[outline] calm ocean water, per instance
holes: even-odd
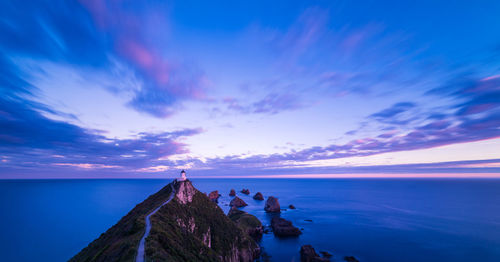
[[[300,261],[299,250],[302,244],[311,244],[319,251],[329,251],[338,262],[345,255],[353,255],[361,261],[467,261],[500,262],[500,180],[479,179],[290,179],[192,179],[195,186],[203,192],[218,190],[223,195],[219,203],[227,213],[229,199],[228,194],[230,189],[250,188],[251,196],[241,196],[250,205],[243,209],[255,215],[265,224],[269,224],[269,218],[263,209],[264,202],[250,199],[259,190],[266,197],[270,195],[278,197],[283,208],[293,203],[298,209],[284,211],[281,216],[290,220],[305,232],[297,239],[277,239],[271,234],[264,235],[261,244],[274,261]],[[169,180],[32,180],[18,181],[0,180],[0,261],[66,261],[116,222],[137,204],[169,182]]]

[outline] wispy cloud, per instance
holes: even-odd
[[[248,114],[248,113],[263,114],[276,114],[285,111],[291,111],[299,109],[305,107],[305,103],[300,100],[299,97],[292,94],[284,94],[272,93],[267,95],[263,98],[259,100],[252,103],[246,104],[237,99],[232,97],[228,97],[222,100],[224,104],[226,104],[227,108],[231,111]]]
[[[84,75],[89,73],[86,68],[91,68],[106,71],[113,71],[115,62],[122,63],[128,66],[140,81],[139,88],[133,88],[134,94],[128,103],[133,109],[160,118],[168,117],[175,112],[176,105],[186,100],[204,99],[207,81],[203,71],[195,65],[176,61],[167,57],[162,46],[167,44],[158,31],[166,32],[167,22],[164,16],[151,15],[167,8],[163,5],[159,4],[144,7],[139,5],[129,9],[125,3],[113,1],[84,1],[80,3],[72,1],[43,1],[31,2],[28,6],[17,2],[5,3],[1,5],[5,15],[0,25],[0,32],[3,36],[0,46],[3,52],[18,57],[28,56],[32,59],[46,60],[75,67]],[[130,90],[113,90],[117,92]],[[150,29],[156,27],[156,32]]]
[[[29,101],[18,97],[14,98],[2,97],[0,101],[0,153],[6,161],[1,165],[5,168],[23,168],[46,169],[52,165],[90,169],[119,168],[133,170],[148,167],[157,161],[165,163],[173,163],[168,161],[168,157],[189,152],[186,145],[179,141],[180,138],[195,135],[201,132],[201,129],[185,129],[172,132],[149,133],[145,132],[138,133],[134,137],[127,139],[108,138],[96,130],[86,129],[70,123],[49,119],[42,114],[44,109]]]
[[[458,113],[440,113],[432,111],[426,113],[409,111],[416,107],[416,103],[408,102],[401,102],[369,116],[381,122],[396,125],[395,130],[388,132],[384,132],[374,137],[367,137],[360,139],[356,139],[344,144],[334,144],[327,146],[317,146],[281,154],[245,156],[236,155],[210,159],[203,166],[221,169],[239,167],[264,169],[271,168],[282,168],[289,170],[290,166],[300,165],[309,161],[376,155],[383,153],[432,148],[447,145],[491,139],[500,137],[500,113],[497,109],[500,103],[500,99],[494,99],[500,87],[498,78],[486,78],[473,81],[464,86],[454,86],[450,92],[444,92],[441,87],[429,93],[450,97],[459,97],[455,102],[448,107]],[[472,106],[482,105],[485,103],[489,104],[487,108],[475,113],[471,113],[474,117],[463,116],[462,112]],[[417,124],[408,125],[409,121],[418,118]],[[490,96],[492,99],[483,100],[476,97]],[[400,118],[401,114],[406,114],[406,121]],[[398,125],[405,128],[399,130]]]

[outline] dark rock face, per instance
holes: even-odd
[[[263,232],[263,228],[262,224],[256,217],[241,210],[239,210],[233,206],[229,212],[228,217],[240,227],[244,231],[249,235],[256,240],[261,239]]]
[[[212,191],[208,196],[211,201],[217,203],[218,203],[218,199],[220,196],[220,195],[217,190],[216,191]]]
[[[291,209],[296,209],[296,207],[294,205],[290,204],[289,207]]]
[[[271,212],[272,213],[276,212],[277,213],[281,212],[280,205],[277,198],[271,196],[267,199],[264,210],[267,212]]]
[[[264,200],[264,198],[261,192],[257,192],[253,197],[253,199],[258,200]]]
[[[345,256],[344,259],[345,261],[350,262],[359,262],[355,257],[351,256]]]
[[[301,248],[300,252],[301,258],[301,262],[322,262],[331,261],[327,258],[323,258],[318,255],[315,250],[311,245],[303,245]]]
[[[255,260],[258,256],[260,249],[256,242],[245,232],[225,215],[223,211],[204,194],[194,188],[190,180],[179,182],[174,182],[149,197],[133,209],[115,225],[109,229],[70,260],[71,262],[90,261],[101,262],[135,261],[139,242],[144,233],[145,225],[145,216],[163,204],[171,195],[173,186],[176,196],[168,203],[163,206],[150,218],[151,224],[151,230],[145,245],[145,261],[211,261],[236,262],[241,261],[250,262]]]
[[[249,195],[250,193],[249,189],[242,189],[241,192],[242,193],[246,195]]]
[[[271,221],[271,226],[275,235],[281,237],[294,237],[298,236],[303,233],[297,228],[298,227],[293,226],[292,222],[279,217],[273,217]]]
[[[326,251],[320,251],[320,252],[323,256],[323,257],[327,258],[331,258],[332,256],[333,255]]]
[[[243,200],[238,197],[236,197],[232,199],[230,203],[230,206],[241,207],[247,206],[247,203],[243,201]]]
[[[234,189],[231,189],[230,194],[229,192],[229,196],[235,196],[236,194]]]

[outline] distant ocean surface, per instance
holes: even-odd
[[[341,261],[344,255],[353,255],[361,261],[395,261],[418,262],[467,261],[500,262],[500,180],[490,179],[199,179],[193,178],[193,183],[202,193],[217,190],[222,194],[220,205],[227,213],[230,199],[228,193],[232,187],[238,192],[243,188],[250,188],[250,196],[237,194],[249,204],[244,210],[255,215],[265,224],[270,224],[268,215],[263,211],[264,201],[256,201],[251,198],[258,190],[266,197],[271,195],[279,198],[282,209],[293,203],[297,209],[282,212],[282,217],[291,220],[297,227],[305,229],[299,238],[279,239],[270,234],[265,234],[260,244],[273,261],[300,261],[299,250],[302,244],[312,244],[317,251],[327,251],[333,254],[334,261]],[[167,184],[170,180],[118,180],[0,180],[0,261],[66,261],[114,224],[137,204]]]

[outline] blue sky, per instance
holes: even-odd
[[[0,11],[0,178],[130,177],[158,177],[175,175],[183,167],[196,176],[325,176],[369,174],[411,174],[497,176],[500,172],[500,44],[500,3],[496,1],[471,1],[405,3],[400,1],[253,1],[249,3],[224,1],[55,1],[2,1]]]

